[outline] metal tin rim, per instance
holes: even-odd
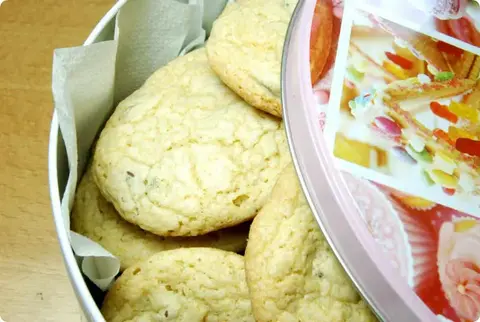
[[[308,66],[309,59],[308,48],[301,49],[302,45],[308,44],[312,19],[316,0],[300,0],[290,22],[285,42],[282,62],[281,81],[283,113],[289,146],[295,168],[303,190],[314,215],[335,254],[363,297],[368,302],[379,318],[385,321],[438,321],[436,317],[392,268],[385,265],[381,270],[380,250],[371,237],[363,238],[369,234],[364,224],[359,222],[360,212],[344,181],[340,172],[333,167],[333,160],[325,153],[326,143],[320,144],[323,139],[318,126],[315,130],[308,119],[313,116],[309,107],[314,106],[313,95],[306,94],[306,89],[310,87],[310,72]],[[326,182],[322,186],[315,185],[315,181]]]
[[[59,130],[59,125],[56,111],[54,110],[50,128],[48,156],[48,170],[49,190],[54,221],[58,242],[59,242],[64,264],[71,284],[84,315],[90,321],[105,321],[90,292],[84,280],[71,247],[68,235],[64,228],[65,224],[62,214],[61,207],[61,197],[59,192],[58,179],[58,166],[57,162]],[[115,16],[125,1],[118,1],[106,14],[98,23],[92,31],[83,45],[85,46],[95,43],[99,35],[107,25]]]

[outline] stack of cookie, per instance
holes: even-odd
[[[278,0],[259,1],[242,0],[228,5],[214,25],[206,46],[179,57],[157,71],[135,92],[119,104],[101,132],[93,150],[93,157],[78,187],[71,220],[73,230],[97,242],[121,260],[122,274],[108,291],[102,306],[102,313],[108,321],[374,321],[374,317],[353,287],[320,232],[304,198],[292,167],[281,116],[280,97],[280,65],[283,43],[294,4]]]

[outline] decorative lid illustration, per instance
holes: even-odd
[[[300,2],[291,25],[291,39],[287,40],[282,77],[285,122],[298,173],[320,225],[330,237],[330,242],[363,295],[382,318],[391,321],[404,321],[407,317],[393,312],[409,313],[408,321],[475,321],[480,318],[480,242],[480,44],[480,31],[474,22],[479,9],[472,1],[383,1],[379,0],[347,1],[317,0],[330,3],[332,12],[330,49],[324,53],[324,67],[317,81],[312,83],[305,71],[310,71],[300,59],[305,56],[292,48],[306,48],[301,32],[314,32],[320,18],[311,1]],[[346,246],[356,242],[360,243],[365,265],[375,264],[383,274],[372,285],[372,278],[358,265],[359,261]],[[351,225],[353,235],[348,235],[336,226],[340,221]],[[390,301],[403,300],[388,308],[386,299],[379,298],[379,288]],[[308,24],[300,19],[312,18],[317,22]],[[332,200],[326,202],[322,196],[328,193]],[[333,215],[330,209],[342,209]],[[318,52],[308,58],[315,60]],[[364,225],[358,227],[358,217]]]

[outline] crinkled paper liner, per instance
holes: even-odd
[[[77,184],[88,160],[90,149],[98,133],[113,109],[119,102],[140,87],[153,72],[173,59],[203,45],[214,21],[225,7],[228,0],[121,0],[116,3],[121,7],[115,18],[115,31],[107,40],[85,46],[58,49],[54,50],[52,87],[54,104],[67,154],[69,171],[68,178],[61,204],[62,214],[72,247],[82,271],[91,281],[103,291],[107,290],[120,270],[120,263],[118,259],[98,244],[89,239],[70,230],[70,213],[73,203]],[[209,3],[204,7],[204,1]]]

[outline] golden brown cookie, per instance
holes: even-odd
[[[283,1],[276,0],[254,1],[236,1],[228,4],[218,19],[214,22],[211,34],[206,44],[208,59],[211,66],[223,82],[247,102],[254,107],[276,116],[282,116],[280,84],[281,62],[284,42],[293,7],[290,3],[287,7]]]
[[[139,90],[120,103],[102,131],[94,151],[92,174],[95,181],[105,199],[112,203],[123,218],[147,231],[164,236],[197,236],[245,222],[253,218],[266,200],[281,169],[291,161],[283,126],[280,120],[250,106],[223,84],[209,67],[204,47],[174,60],[154,73]]]
[[[251,306],[245,279],[244,261],[243,256],[234,253],[216,249],[206,248],[185,248],[159,252],[148,259],[129,268],[117,279],[104,300],[101,311],[107,322],[139,321],[216,322],[234,321],[239,322],[251,322],[255,321],[252,315]]]
[[[104,199],[93,180],[90,166],[82,178],[77,189],[71,217],[71,229],[76,232],[98,243],[120,260],[122,270],[161,251],[178,248],[197,247],[209,247],[238,252],[245,249],[249,227],[248,223],[214,232],[206,235],[194,237],[161,237],[145,231],[134,225],[127,222],[120,217],[114,207]]]
[[[303,195],[293,167],[289,165],[282,174],[274,188],[269,201],[254,220],[250,233],[245,256],[247,280],[256,321],[261,322],[307,321],[314,322],[357,322],[376,321],[376,319],[359,295],[333,253],[318,226]]]

